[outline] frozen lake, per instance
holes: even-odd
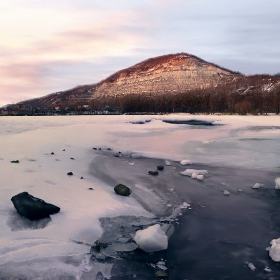
[[[280,268],[278,263],[272,261],[266,249],[272,240],[280,237],[278,210],[280,196],[275,188],[275,179],[280,176],[280,116],[196,116],[176,114],[157,116],[63,116],[41,117],[0,117],[0,167],[1,173],[0,198],[0,279],[157,279],[155,273],[160,270],[167,271],[170,279],[280,279]],[[52,216],[50,221],[32,222],[18,215],[11,201],[11,197],[23,191],[60,207],[62,211]],[[167,249],[152,254],[141,251],[133,239],[136,231],[146,228],[159,223],[169,239]],[[202,181],[179,174],[188,168],[208,171]],[[113,189],[119,182],[132,188],[132,194],[128,197],[122,197],[115,194]],[[146,175],[148,171],[156,169],[159,164],[165,167],[157,176]],[[95,243],[106,244],[107,248],[96,250]],[[180,160],[187,160],[190,164],[183,166]],[[207,122],[187,123],[193,119]],[[251,189],[257,182],[261,188]],[[67,172],[73,172],[74,176],[67,176]],[[17,159],[19,163],[10,163]],[[166,165],[165,159],[172,165]]]

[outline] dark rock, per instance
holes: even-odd
[[[44,201],[38,198],[34,197],[27,192],[23,192],[19,194],[16,194],[18,195],[12,197],[11,201],[13,202],[14,206],[20,215],[25,217],[31,220],[35,220],[42,219],[48,217],[50,215],[58,213],[60,210],[60,208],[52,204],[47,203]]]
[[[155,176],[158,175],[158,171],[149,171],[148,174],[151,175]]]
[[[105,249],[109,246],[105,243],[97,241],[95,247],[96,251],[99,252],[103,249]]]
[[[19,160],[12,160],[11,163],[19,163]]]
[[[157,170],[161,171],[164,170],[164,166],[157,166]]]
[[[80,178],[80,179],[84,179],[82,175]]]
[[[101,150],[101,148],[98,148],[98,150]]]
[[[52,152],[51,155],[54,155],[54,152]]]
[[[88,190],[93,190],[93,188],[88,188]]]
[[[65,149],[62,150],[65,151]]]
[[[133,122],[130,123],[134,124],[145,124],[145,122],[143,121],[137,121]]]
[[[112,149],[111,148],[107,148],[107,150],[111,151]]]
[[[118,195],[125,196],[129,196],[131,193],[132,192],[131,189],[126,186],[122,184],[118,184],[114,189],[114,190]]]
[[[74,160],[74,158],[69,158],[72,160]]]
[[[67,175],[72,176],[73,174],[73,172],[68,172]]]
[[[97,148],[92,148],[95,150],[97,150]]]

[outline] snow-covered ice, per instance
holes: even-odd
[[[124,158],[133,158],[134,166],[127,165],[132,172],[138,167],[138,161],[142,157],[158,158],[177,164],[182,158],[194,163],[214,164],[218,166],[237,166],[243,168],[257,168],[278,170],[280,149],[280,130],[274,125],[280,122],[280,116],[195,116],[195,118],[217,123],[224,125],[204,128],[164,123],[161,119],[185,119],[190,116],[181,114],[166,116],[152,116],[153,120],[142,125],[134,125],[129,122],[139,120],[139,116],[70,116],[30,117],[0,117],[0,167],[1,173],[0,202],[0,265],[12,262],[22,262],[36,259],[38,261],[47,258],[84,255],[90,252],[90,247],[101,236],[103,231],[99,219],[103,217],[115,217],[123,215],[153,217],[133,196],[124,198],[114,194],[113,186],[103,183],[92,176],[89,171],[89,165],[97,159],[94,147],[105,149],[109,147],[117,153],[121,151]],[[26,190],[32,195],[60,207],[62,212],[51,216],[51,221],[43,225],[35,225],[33,228],[17,215],[11,201],[11,197]],[[190,176],[195,172],[199,176],[207,174],[207,170],[187,169],[180,174]],[[276,188],[280,188],[280,177],[275,182]],[[19,164],[12,164],[11,160],[19,160]],[[202,141],[209,141],[210,145],[204,145]],[[67,176],[67,172],[73,172],[74,176]],[[270,251],[272,255],[275,249],[272,245]],[[264,144],[269,140],[269,145]],[[151,196],[151,201],[155,198]]]
[[[167,249],[168,245],[168,239],[165,233],[161,228],[159,224],[156,224],[146,229],[137,231],[135,236],[134,239],[135,241],[141,249],[147,252],[154,252]]]

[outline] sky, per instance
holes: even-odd
[[[78,0],[0,0],[0,106],[10,104],[64,90],[80,85],[96,83],[117,71],[131,66],[148,58],[173,53],[186,52],[229,69],[246,74],[266,73],[275,74],[280,72],[280,1],[272,0],[139,0]]]

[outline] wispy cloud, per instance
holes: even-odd
[[[105,0],[86,0],[76,1],[72,0],[48,1],[43,2],[35,0],[24,1],[12,0],[3,0],[0,4],[1,15],[0,20],[0,105],[6,104],[8,100],[15,102],[23,96],[29,97],[40,96],[51,92],[69,88],[78,84],[97,82],[115,71],[129,66],[149,57],[170,53],[185,51],[235,70],[247,73],[280,72],[277,68],[280,64],[280,37],[277,35],[280,27],[279,12],[280,2],[272,0],[262,1],[245,0],[241,2],[228,0],[176,0],[141,0],[137,1],[117,0],[113,2]]]

